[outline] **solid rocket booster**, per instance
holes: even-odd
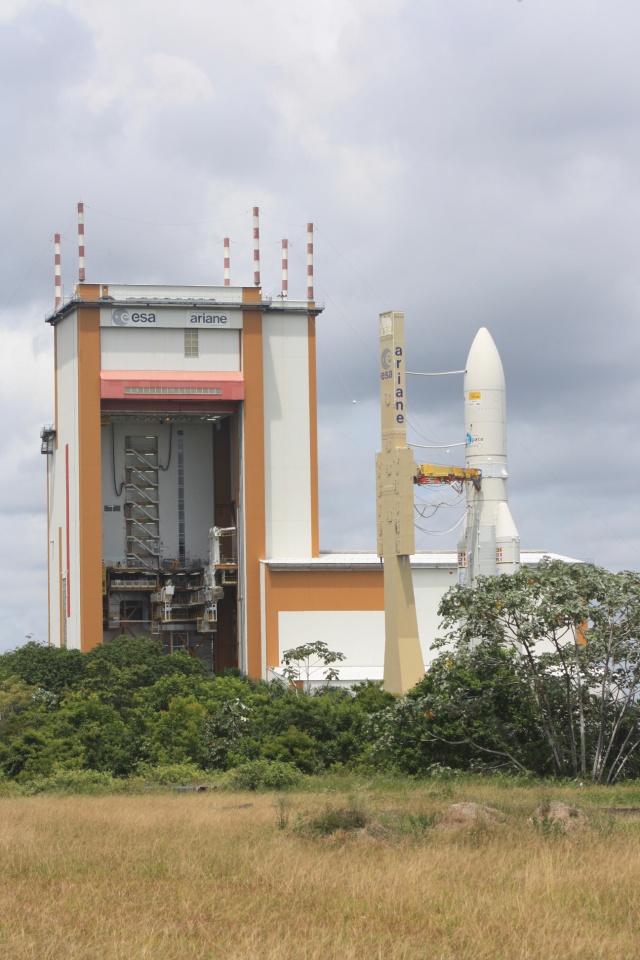
[[[483,327],[477,333],[468,356],[464,381],[465,429],[466,439],[466,467],[479,469],[482,474],[480,491],[476,490],[471,482],[467,482],[467,510],[463,528],[458,544],[458,560],[459,582],[474,587],[477,577],[516,572],[520,567],[520,539],[508,505],[506,431],[506,395],[504,373],[498,350],[488,330]]]

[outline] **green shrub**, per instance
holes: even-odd
[[[142,778],[144,782],[150,785],[164,786],[183,785],[189,785],[203,782],[205,775],[194,763],[177,763],[160,765],[140,764],[137,770],[138,776]]]
[[[391,833],[408,838],[420,838],[433,829],[436,823],[436,813],[425,814],[421,813],[414,814],[404,811],[384,813],[379,816],[379,823]]]
[[[227,772],[224,782],[225,786],[236,790],[279,789],[297,786],[302,782],[304,776],[295,765],[287,762],[258,759],[241,765]]]
[[[370,818],[363,808],[356,800],[350,799],[348,806],[335,806],[328,803],[322,812],[307,816],[302,818],[299,828],[302,832],[322,835],[326,835],[341,831],[351,831],[366,828]]]
[[[77,794],[101,794],[122,791],[126,789],[126,781],[113,778],[110,774],[93,770],[73,769],[59,769],[46,776],[35,777],[23,784],[25,793],[29,795],[46,792]]]

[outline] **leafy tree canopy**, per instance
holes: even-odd
[[[439,606],[447,636],[439,644],[450,644],[457,650],[478,649],[483,642],[512,651],[517,657],[517,674],[525,679],[553,771],[561,775],[588,776],[599,782],[612,782],[632,768],[640,742],[640,575],[629,571],[613,573],[592,565],[545,561],[537,568],[502,577],[480,578],[477,588],[452,587]]]

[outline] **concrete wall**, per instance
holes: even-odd
[[[184,340],[185,329],[160,328],[156,329],[124,329],[101,327],[101,340],[102,369],[106,371],[115,370],[204,371],[234,372],[240,370],[240,330],[194,328],[198,335],[199,357],[185,357]]]
[[[381,665],[383,661],[385,628],[383,611],[281,611],[278,618],[281,656],[284,650],[308,643],[325,642],[331,650],[343,652],[347,657],[344,666],[372,666]],[[340,668],[339,662],[335,667]]]
[[[267,314],[263,323],[265,456],[266,557],[276,556],[301,558],[312,555],[311,504],[310,430],[308,328],[306,316]]]

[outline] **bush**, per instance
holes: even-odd
[[[278,790],[299,785],[305,777],[293,764],[287,762],[258,759],[241,765],[229,771],[225,777],[224,784],[231,789],[240,790],[273,789]]]
[[[195,764],[187,763],[177,763],[160,765],[141,764],[136,771],[138,775],[146,784],[159,786],[188,785],[202,783],[205,777],[202,771]]]
[[[352,799],[347,806],[334,806],[329,803],[321,813],[308,816],[301,821],[300,830],[308,833],[326,835],[342,831],[350,831],[362,829],[369,823],[369,817],[361,805]]]
[[[24,783],[24,792],[29,795],[46,792],[77,794],[101,794],[121,791],[126,789],[126,781],[113,778],[110,774],[93,770],[71,769],[61,769],[55,771],[48,776],[35,777]]]

